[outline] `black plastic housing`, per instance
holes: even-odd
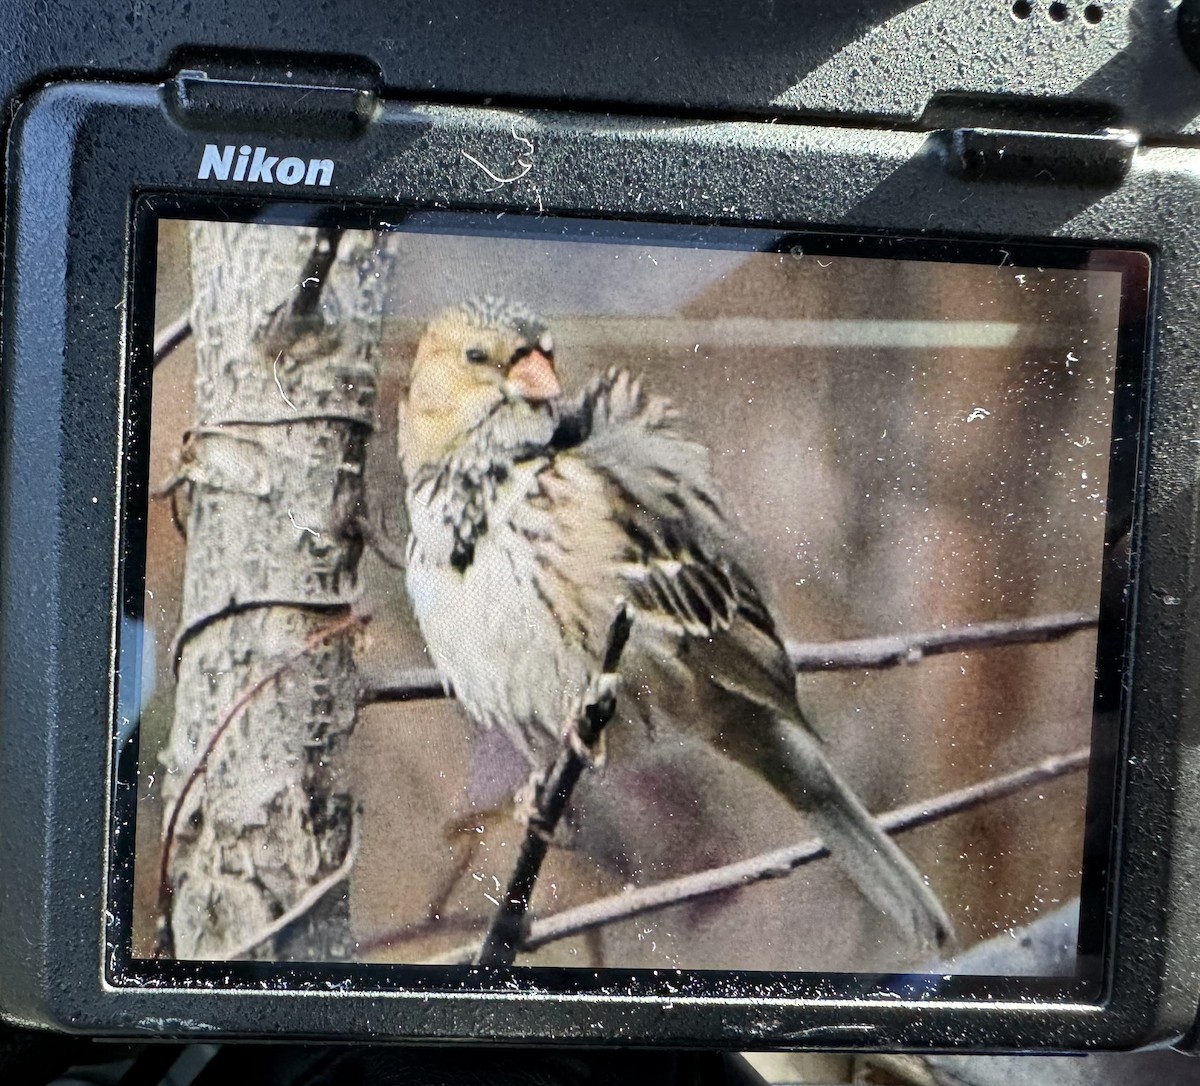
[[[1200,807],[1200,727],[1189,678],[1200,672],[1200,605],[1194,573],[1200,458],[1194,403],[1200,322],[1194,296],[1200,253],[1192,219],[1200,192],[1197,151],[1146,146],[1127,134],[1040,133],[1034,138],[996,129],[914,131],[740,121],[715,124],[408,103],[374,93],[359,76],[317,90],[318,78],[266,87],[185,75],[160,84],[66,83],[45,87],[21,106],[9,140],[0,463],[0,959],[0,1013],[10,1020],[92,1033],[267,1036],[661,1045],[1084,1050],[1174,1039],[1191,1026],[1200,994],[1200,902],[1194,892]],[[1129,714],[1120,784],[1110,962],[1105,996],[1092,1002],[789,998],[767,982],[653,995],[616,988],[550,996],[527,983],[501,989],[484,975],[450,990],[370,990],[270,971],[254,982],[137,985],[114,969],[107,862],[113,773],[113,674],[125,388],[139,359],[130,325],[133,201],[157,193],[318,200],[383,211],[389,204],[646,217],[651,219],[819,227],[836,231],[967,238],[1070,239],[1150,250],[1155,256],[1149,368],[1153,378],[1139,492]],[[270,142],[272,154],[335,161],[328,188],[196,179],[205,144]],[[534,142],[534,167],[525,181],[498,187],[461,153],[503,163],[512,155],[514,133]],[[1018,147],[1017,164],[996,151]]]

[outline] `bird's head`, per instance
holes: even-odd
[[[420,339],[411,371],[407,403],[401,405],[401,454],[407,468],[436,461],[455,448],[468,433],[503,403],[533,408],[557,399],[562,392],[556,369],[551,336],[544,321],[523,305],[489,296],[446,309],[431,320]]]

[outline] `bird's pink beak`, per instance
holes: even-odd
[[[508,383],[517,389],[524,398],[533,402],[540,402],[554,399],[562,394],[562,389],[556,374],[555,364],[551,356],[538,349],[534,349],[518,360],[508,373],[507,378]]]

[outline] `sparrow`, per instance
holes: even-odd
[[[522,304],[487,296],[445,310],[430,321],[419,340],[400,414],[399,445],[410,531],[406,565],[407,591],[430,655],[474,723],[500,729],[536,770],[546,766],[561,746],[563,729],[599,671],[614,610],[624,601],[634,621],[619,667],[617,713],[607,729],[642,728],[651,736],[687,732],[758,775],[808,819],[863,895],[923,948],[945,948],[953,942],[953,923],[918,871],[835,770],[797,701],[795,675],[764,590],[716,491],[707,448],[687,436],[678,414],[625,370],[610,370],[569,398],[562,389],[549,325]]]

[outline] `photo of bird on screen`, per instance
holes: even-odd
[[[618,600],[629,600],[634,616],[616,694],[621,722],[609,730],[613,758],[635,757],[639,740],[687,729],[765,780],[791,804],[806,814],[861,892],[918,944],[934,949],[952,940],[952,922],[916,869],[837,774],[796,702],[794,671],[771,614],[718,498],[706,448],[686,438],[668,403],[647,394],[627,370],[592,379],[577,398],[566,400],[556,374],[551,329],[522,304],[487,296],[448,310],[431,321],[417,348],[407,402],[401,406],[400,445],[410,526],[406,584],[421,630],[443,672],[474,722],[501,729],[537,770],[557,752],[563,727],[599,667],[606,629]],[[478,634],[463,639],[464,617]]]
[[[905,251],[830,238],[820,251],[768,229],[662,227],[430,213],[368,229],[261,222],[160,222],[155,340],[165,346],[152,376],[144,602],[125,627],[143,634],[136,716],[140,729],[133,930],[135,956],[203,960],[342,960],[382,966],[562,968],[597,978],[678,970],[942,977],[979,972],[971,949],[1040,921],[1062,945],[1055,971],[1073,971],[1084,857],[1120,290],[1115,272]],[[1028,972],[1026,959],[989,954],[987,972]]]

